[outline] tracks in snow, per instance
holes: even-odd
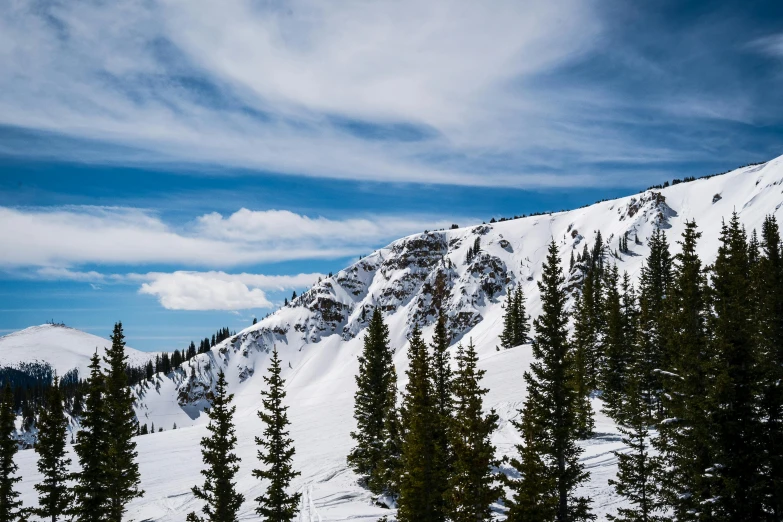
[[[302,495],[300,503],[301,508],[299,520],[301,522],[322,522],[322,519],[315,505],[315,502],[313,498],[313,487],[312,483],[307,483],[302,489]]]

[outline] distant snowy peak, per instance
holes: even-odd
[[[18,367],[25,364],[36,363],[46,363],[61,376],[74,369],[78,369],[80,377],[85,378],[88,373],[89,360],[96,350],[102,355],[111,344],[110,340],[62,325],[45,324],[27,328],[0,338],[0,367]],[[154,358],[157,353],[142,352],[126,346],[130,366],[139,366]]]

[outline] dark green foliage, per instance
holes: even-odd
[[[598,388],[600,367],[604,353],[605,321],[603,297],[604,262],[605,248],[600,231],[597,231],[593,249],[588,251],[586,244],[582,257],[583,279],[580,292],[574,311],[574,327],[573,342],[578,371],[582,374],[575,377],[574,386],[585,402],[590,392]],[[587,410],[582,405],[580,419],[581,429],[584,437],[592,432],[591,421],[587,416]]]
[[[457,522],[479,522],[492,520],[490,505],[502,496],[502,489],[497,485],[492,468],[498,466],[498,461],[495,457],[495,448],[491,443],[492,433],[497,429],[498,417],[494,410],[485,415],[483,411],[483,398],[489,390],[481,387],[480,382],[486,371],[477,369],[478,358],[472,339],[466,348],[458,347],[457,360],[458,368],[453,381],[454,413],[449,432],[449,439],[453,454],[452,470],[448,480],[448,488],[446,493],[448,521]]]
[[[435,450],[433,465],[435,504],[434,509],[437,520],[445,520],[447,510],[445,497],[451,472],[452,461],[453,457],[449,439],[449,431],[452,425],[452,374],[448,349],[450,342],[450,337],[446,325],[445,315],[441,312],[436,323],[434,332],[430,365],[431,377],[434,400],[434,430],[432,435],[434,440]]]
[[[547,257],[542,269],[542,280],[538,282],[541,297],[542,313],[534,322],[533,353],[535,360],[524,376],[527,386],[528,397],[521,414],[523,419],[515,424],[527,445],[518,446],[520,457],[511,463],[522,475],[520,479],[511,482],[514,495],[510,504],[509,521],[576,521],[593,519],[589,509],[589,498],[575,496],[575,488],[590,477],[578,459],[582,450],[575,445],[580,428],[575,413],[580,398],[572,386],[575,359],[572,355],[567,333],[568,315],[566,309],[567,296],[562,287],[564,280],[557,245],[553,240],[549,246]]]
[[[202,511],[207,517],[203,519],[192,512],[187,517],[188,522],[198,522],[205,520],[212,522],[237,522],[237,513],[244,499],[243,495],[237,493],[234,478],[239,469],[240,460],[234,452],[237,442],[233,418],[236,408],[230,405],[233,399],[233,394],[228,394],[224,372],[220,371],[214,392],[210,393],[209,398],[211,405],[207,412],[210,421],[207,427],[210,435],[201,439],[203,462],[207,467],[201,471],[205,481],[201,487],[195,486],[191,489],[194,496],[205,503]]]
[[[104,458],[108,512],[106,520],[113,522],[120,522],[128,504],[132,499],[143,496],[143,491],[139,490],[140,476],[138,468],[136,442],[131,439],[137,433],[137,423],[133,408],[133,399],[125,371],[127,360],[124,349],[125,345],[122,323],[116,323],[112,336],[112,345],[106,352],[104,360],[107,366],[105,381],[104,413],[108,427],[106,452]]]
[[[301,473],[292,469],[292,461],[295,450],[288,429],[290,423],[287,411],[289,407],[282,404],[285,398],[284,381],[281,376],[281,363],[275,346],[270,361],[269,374],[263,378],[268,390],[262,391],[262,409],[257,414],[265,425],[262,437],[255,437],[256,444],[262,447],[258,452],[258,458],[265,468],[253,470],[253,476],[261,480],[268,481],[266,492],[255,499],[259,504],[255,512],[269,522],[291,522],[297,514],[301,493],[287,493],[291,481]]]
[[[85,408],[81,420],[81,429],[77,434],[74,449],[78,456],[81,467],[74,490],[76,499],[75,510],[76,519],[81,522],[103,522],[108,519],[107,478],[104,460],[108,450],[108,428],[103,394],[104,386],[104,376],[101,370],[100,359],[96,351],[91,360]]]
[[[598,336],[597,323],[593,307],[593,277],[586,277],[581,293],[577,299],[574,311],[574,326],[571,349],[569,356],[572,360],[570,379],[570,385],[576,393],[577,400],[574,413],[576,417],[578,433],[581,438],[589,438],[594,430],[593,412],[590,403],[591,392],[597,387],[597,354]]]
[[[0,522],[9,522],[16,521],[20,516],[22,503],[19,499],[19,494],[15,489],[15,485],[21,481],[21,477],[14,477],[19,467],[14,463],[14,458],[18,450],[18,443],[13,437],[15,429],[15,413],[13,407],[13,392],[7,383],[3,390],[0,406]]]
[[[761,255],[756,270],[757,274],[755,288],[758,306],[758,325],[757,338],[762,375],[761,406],[762,416],[766,418],[761,443],[765,462],[763,472],[766,485],[765,501],[768,520],[783,520],[783,384],[783,313],[783,252],[781,244],[779,227],[773,215],[765,219],[762,229]]]
[[[640,345],[637,355],[640,359],[638,363],[639,380],[643,395],[648,402],[650,408],[660,412],[661,406],[662,374],[658,371],[671,365],[667,360],[667,351],[665,327],[666,323],[665,316],[667,309],[666,298],[670,290],[672,279],[672,261],[667,240],[664,231],[656,229],[649,239],[650,253],[641,271],[639,285],[639,334],[637,338]]]
[[[523,344],[528,342],[529,330],[529,318],[526,313],[524,294],[520,284],[513,293],[509,288],[504,317],[504,326],[503,331],[500,337],[501,345],[505,348],[509,348]]]
[[[628,447],[627,451],[618,451],[614,452],[618,462],[617,478],[609,481],[616,491],[629,505],[619,508],[616,516],[608,515],[609,520],[621,522],[662,522],[667,519],[661,515],[665,506],[661,503],[655,476],[659,471],[660,460],[651,455],[651,446],[650,429],[654,421],[638,380],[633,376],[625,381],[625,393],[621,406],[614,408],[615,416],[622,410],[622,415],[614,417],[622,436],[622,442]]]
[[[384,422],[383,445],[383,460],[381,464],[383,471],[380,475],[382,489],[395,498],[399,493],[399,484],[402,471],[401,455],[402,449],[402,429],[400,415],[397,405],[396,371],[392,364],[388,397],[389,408]]]
[[[761,505],[764,492],[761,479],[762,455],[759,451],[762,423],[759,400],[761,388],[761,376],[755,332],[758,323],[752,304],[756,296],[752,287],[750,252],[747,238],[735,211],[728,225],[723,226],[719,250],[712,272],[712,313],[709,325],[712,343],[714,382],[709,392],[712,430],[714,445],[713,465],[716,481],[713,496],[718,499],[715,508],[716,517],[723,520],[762,519]]]
[[[399,522],[429,522],[441,520],[442,514],[437,509],[441,504],[440,485],[436,483],[436,472],[435,463],[436,442],[433,435],[437,428],[436,407],[436,400],[431,379],[430,358],[427,353],[427,347],[422,339],[419,327],[415,325],[410,339],[408,357],[409,361],[408,378],[401,411],[402,441],[400,491],[398,517]]]
[[[69,514],[73,496],[69,482],[72,477],[68,469],[72,459],[67,458],[66,445],[68,423],[63,406],[63,399],[59,384],[59,379],[55,378],[54,382],[49,391],[47,404],[40,413],[37,425],[39,431],[35,449],[38,454],[37,468],[42,477],[42,481],[34,486],[39,495],[38,501],[39,507],[34,512],[37,516],[56,522],[59,518]]]
[[[601,369],[601,384],[603,393],[602,397],[608,411],[616,410],[622,408],[622,397],[626,392],[629,368],[633,361],[636,341],[636,298],[627,272],[620,283],[617,266],[615,265],[610,269],[606,271],[604,309],[606,320],[606,332],[603,363]]]
[[[708,469],[714,464],[710,450],[711,430],[709,419],[710,412],[706,392],[712,385],[710,366],[712,355],[709,351],[706,327],[708,300],[706,282],[701,263],[696,253],[696,244],[700,235],[694,222],[687,222],[681,245],[681,252],[676,256],[671,289],[667,298],[667,311],[666,315],[669,370],[662,372],[664,393],[660,396],[666,417],[659,423],[659,435],[653,442],[664,461],[658,478],[662,491],[662,499],[672,510],[676,520],[685,521],[709,518],[713,500]]]
[[[365,335],[363,351],[359,358],[359,372],[356,377],[357,389],[355,396],[354,417],[357,422],[357,429],[350,435],[356,442],[347,459],[349,464],[357,474],[364,477],[370,490],[378,494],[384,492],[389,485],[389,476],[387,463],[390,456],[386,452],[391,441],[387,439],[389,433],[395,431],[394,421],[388,426],[389,417],[396,416],[396,375],[393,363],[393,352],[389,345],[389,331],[382,318],[380,310],[376,308],[373,313]]]

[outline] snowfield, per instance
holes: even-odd
[[[48,363],[58,375],[63,376],[70,370],[77,369],[81,378],[86,378],[89,374],[90,359],[96,350],[102,356],[111,344],[110,339],[97,336],[72,328],[55,324],[45,324],[31,327],[0,337],[0,367],[16,367],[21,363]],[[157,353],[139,351],[126,346],[126,355],[131,366],[142,366],[149,360],[154,360]]]
[[[483,384],[491,390],[486,401],[502,418],[494,439],[500,456],[513,455],[519,439],[511,423],[526,398],[522,376],[532,360],[529,345],[497,351],[507,287],[521,284],[527,297],[528,313],[535,316],[541,311],[536,284],[549,240],[553,237],[561,247],[563,269],[568,271],[570,257],[592,243],[598,229],[614,253],[620,237],[628,233],[630,253],[608,258],[636,280],[648,251],[645,241],[657,225],[666,230],[673,254],[686,220],[695,219],[703,235],[698,249],[703,262],[711,262],[717,250],[721,220],[736,210],[748,230],[759,229],[765,215],[774,214],[783,221],[783,156],[763,165],[742,168],[724,175],[642,193],[571,211],[458,229],[425,233],[400,239],[318,284],[285,308],[184,364],[178,371],[136,388],[139,421],[167,431],[136,438],[145,496],[131,503],[127,519],[141,521],[184,521],[187,512],[200,509],[190,493],[190,487],[201,482],[200,438],[205,435],[204,395],[216,379],[218,369],[224,369],[237,407],[236,420],[242,464],[237,487],[245,496],[241,520],[258,520],[253,500],[264,487],[250,475],[257,462],[253,437],[261,432],[261,422],[256,416],[270,349],[276,344],[281,356],[296,449],[295,467],[303,473],[294,483],[303,494],[300,521],[376,520],[390,511],[373,505],[371,495],[357,484],[357,478],[347,467],[344,459],[351,446],[353,397],[364,328],[373,307],[380,307],[390,328],[401,389],[405,385],[406,337],[415,323],[423,326],[425,339],[431,338],[434,317],[433,295],[436,272],[445,273],[447,282],[443,299],[455,345],[472,337],[481,358],[480,367],[487,371]],[[595,398],[596,436],[580,443],[586,449],[582,457],[591,476],[582,492],[593,498],[593,509],[600,519],[616,509],[619,501],[606,481],[615,476],[616,462],[611,452],[623,448],[614,423],[600,412],[600,401]],[[24,501],[31,505],[35,500],[33,485],[37,479],[34,451],[21,451],[18,456]],[[468,265],[465,254],[479,236],[482,254]],[[49,358],[42,345],[27,351],[28,357]],[[0,357],[6,357],[5,350],[9,336],[0,341]],[[567,285],[575,287],[574,271]],[[95,349],[91,340],[85,350]]]

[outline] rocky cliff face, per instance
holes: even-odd
[[[748,228],[758,227],[764,214],[781,208],[779,185],[783,179],[781,159],[764,166],[750,167],[725,175],[643,193],[574,210],[458,229],[425,232],[397,240],[318,283],[272,315],[184,365],[170,376],[157,376],[159,383],[168,378],[176,390],[177,402],[184,408],[200,408],[214,381],[216,369],[234,365],[239,382],[254,378],[257,362],[276,345],[282,350],[301,352],[305,346],[313,347],[334,336],[345,342],[361,335],[375,307],[396,325],[396,342],[402,346],[415,325],[423,329],[433,324],[440,309],[446,315],[453,342],[457,342],[491,315],[496,322],[509,290],[521,284],[528,299],[528,310],[535,316],[539,310],[536,282],[548,242],[554,239],[560,248],[569,292],[575,296],[581,285],[582,268],[578,262],[569,270],[569,257],[592,245],[599,230],[609,253],[609,261],[635,276],[647,252],[646,239],[656,227],[678,237],[685,219],[696,219],[705,230],[705,237],[717,235],[720,217],[727,216],[735,207],[743,210]],[[619,240],[627,237],[630,251],[620,255]],[[712,255],[712,246],[704,245],[706,256]],[[144,390],[139,390],[139,403],[144,404]],[[478,244],[478,251],[468,254]]]

